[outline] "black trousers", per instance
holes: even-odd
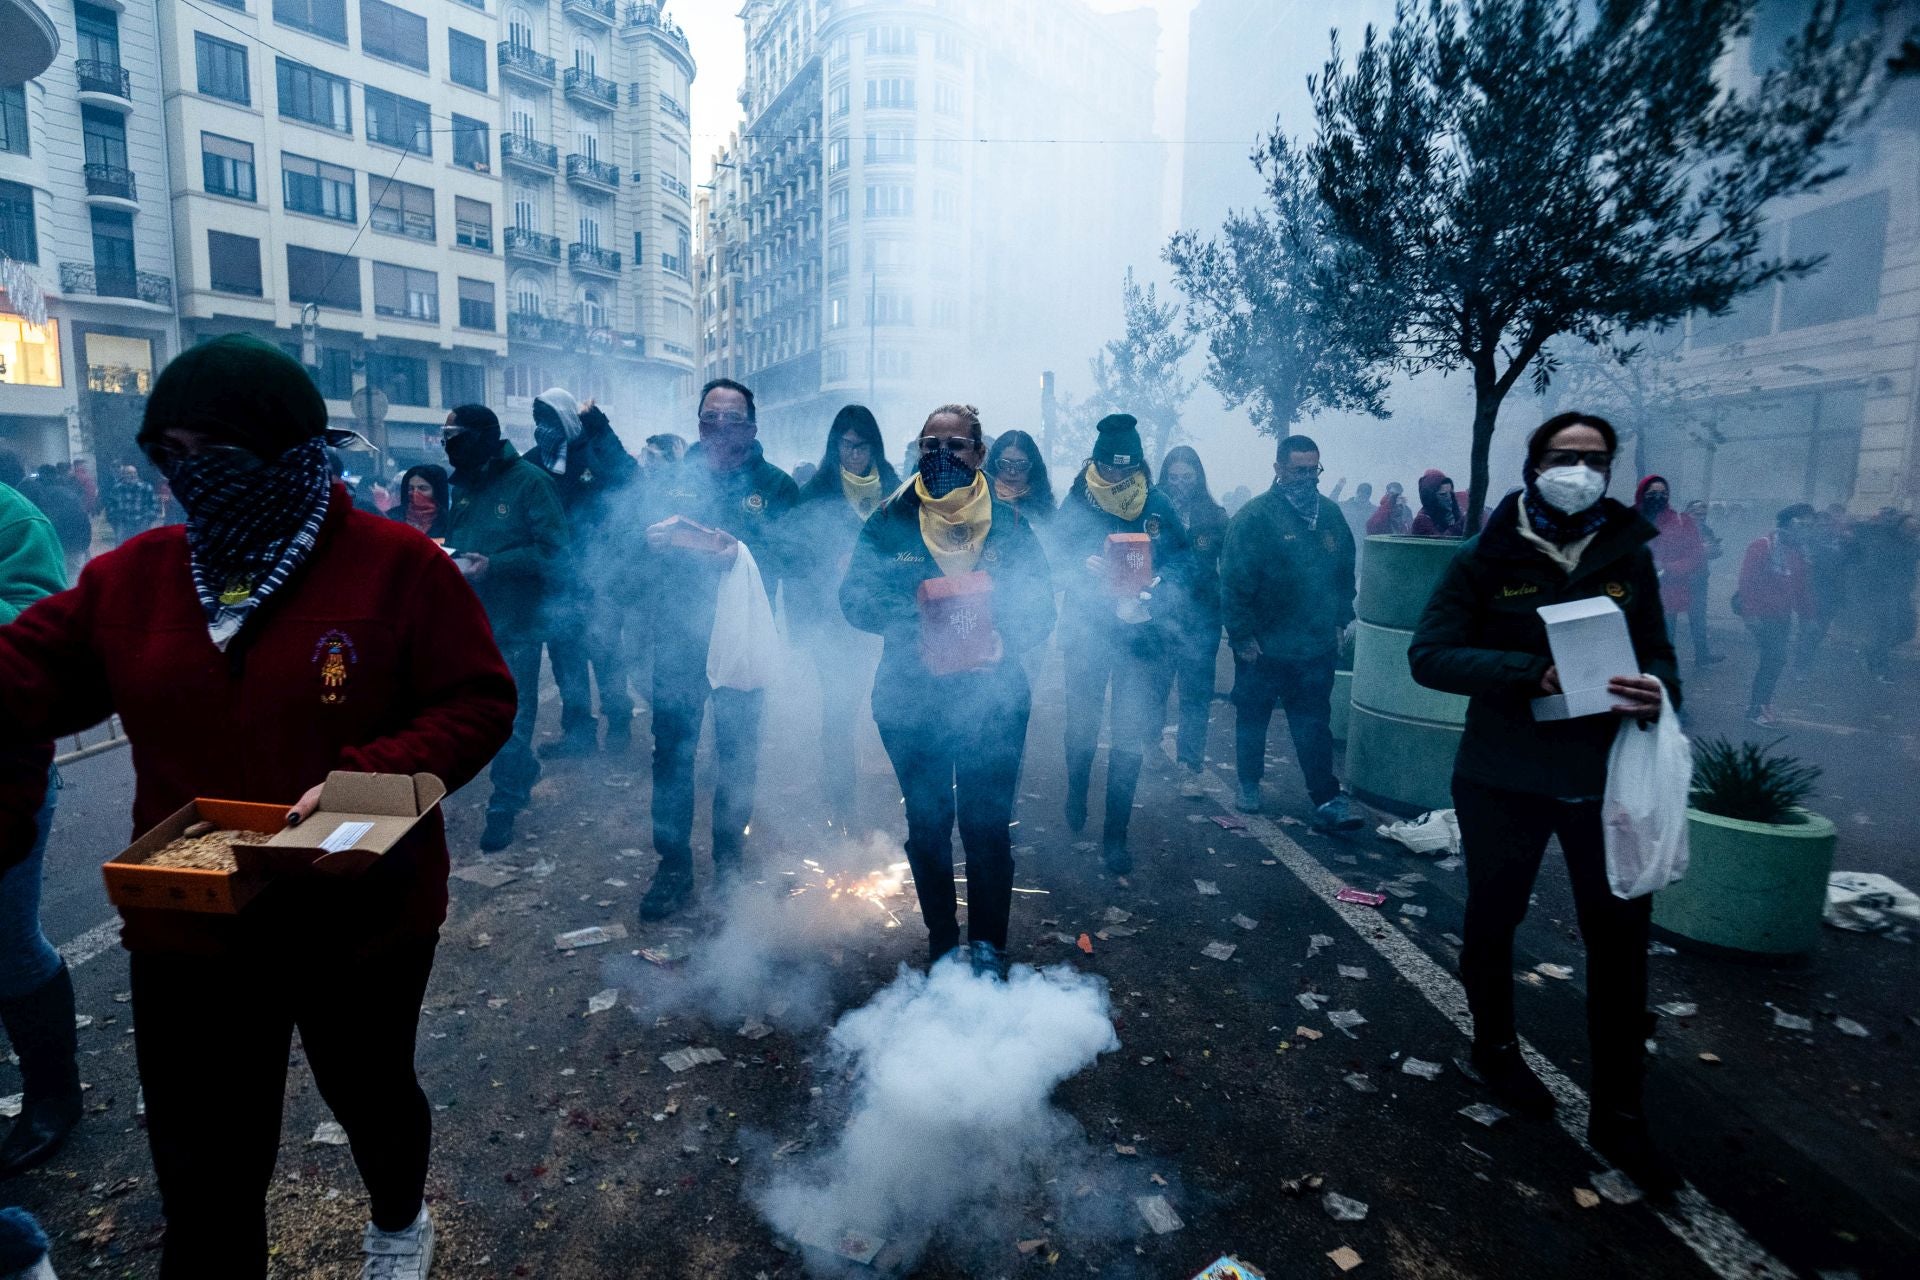
[[[539,641],[515,637],[503,637],[497,642],[515,683],[518,701],[510,738],[495,757],[490,772],[492,788],[488,811],[517,814],[529,805],[531,789],[539,782],[542,768],[532,746],[538,717],[541,667],[541,645]]]
[[[592,734],[595,722],[592,694],[594,683],[598,686],[600,709],[611,727],[618,725],[630,726],[634,706],[628,686],[627,653],[621,636],[626,613],[610,597],[582,589],[577,605],[566,613],[567,624],[549,637],[547,645],[562,703],[561,723],[563,734]]]
[[[1748,621],[1748,630],[1756,642],[1757,660],[1749,701],[1750,715],[1771,703],[1780,677],[1788,662],[1792,638],[1792,618],[1767,618]]]
[[[1221,637],[1220,624],[1210,624],[1182,629],[1177,639],[1173,675],[1177,685],[1177,753],[1179,764],[1198,772],[1204,765],[1212,701],[1216,691],[1217,661]]]
[[[922,914],[929,929],[929,958],[936,961],[959,945],[952,837],[956,816],[966,857],[968,938],[1006,948],[1014,871],[1010,829],[1029,716],[1025,700],[989,713],[955,714],[948,724],[878,722],[879,733],[902,788],[908,828],[907,851]]]
[[[1647,1034],[1647,954],[1652,897],[1623,900],[1613,896],[1607,881],[1599,800],[1570,801],[1491,787],[1456,775],[1451,785],[1467,863],[1468,893],[1460,967],[1478,1042],[1499,1044],[1515,1039],[1513,948],[1549,837],[1557,836],[1570,874],[1579,928],[1587,951],[1587,1016],[1593,1072],[1592,1100],[1597,1108],[1639,1109],[1644,1041]]]
[[[296,1027],[318,1090],[349,1138],[352,1154],[370,1195],[373,1222],[385,1231],[409,1226],[420,1211],[428,1166],[432,1113],[414,1072],[414,1049],[421,1004],[432,967],[436,938],[407,939],[361,960],[310,955],[264,958],[217,958],[136,952],[130,958],[136,1052],[151,1151],[167,1226],[160,1272],[162,1280],[257,1280],[267,1274],[265,1199],[278,1150],[292,1032]]]
[[[1235,681],[1232,697],[1236,710],[1236,770],[1241,785],[1257,785],[1264,775],[1266,747],[1272,714],[1277,705],[1285,711],[1296,754],[1312,804],[1317,806],[1337,796],[1340,787],[1333,771],[1333,743],[1330,722],[1335,653],[1304,660],[1282,660],[1264,655],[1251,664],[1235,656]]]
[[[738,861],[754,811],[765,691],[711,690],[706,681],[703,653],[697,675],[661,663],[661,650],[657,648],[653,704],[652,817],[653,840],[662,872],[691,875],[696,750],[709,699],[713,707],[715,783],[712,810],[712,852],[717,864]]]
[[[1170,656],[1137,651],[1126,634],[1090,629],[1069,634],[1062,644],[1064,675],[1064,746],[1069,788],[1087,789],[1111,682],[1111,720],[1106,781],[1107,795],[1104,835],[1124,842],[1144,753],[1157,742],[1164,724],[1164,711],[1171,674]]]

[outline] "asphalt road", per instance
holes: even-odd
[[[1056,1100],[1085,1132],[1068,1153],[1087,1201],[1113,1202],[1098,1231],[1071,1227],[1039,1201],[935,1238],[916,1276],[1088,1274],[1185,1278],[1225,1250],[1280,1276],[1338,1275],[1328,1252],[1350,1247],[1366,1276],[1902,1276],[1920,1251],[1920,1162],[1913,948],[1829,930],[1810,966],[1779,972],[1669,955],[1654,960],[1652,1000],[1698,1003],[1698,1016],[1661,1024],[1649,1095],[1660,1131],[1695,1187],[1675,1210],[1579,1201],[1601,1168],[1578,1141],[1584,1082],[1583,966],[1563,870],[1549,861],[1516,959],[1520,1021],[1564,1101],[1562,1127],[1506,1121],[1487,1129],[1457,1113],[1484,1096],[1450,1064],[1467,1047],[1455,965],[1464,876],[1371,836],[1329,840],[1297,825],[1306,805],[1277,726],[1268,816],[1228,830],[1230,710],[1217,707],[1209,798],[1180,800],[1168,762],[1150,757],[1134,828],[1139,870],[1118,886],[1059,818],[1058,664],[1042,673],[1022,790],[1012,952],[1023,962],[1070,965],[1108,980],[1121,1047],[1061,1087]],[[518,878],[494,889],[458,879],[418,1044],[423,1083],[438,1112],[433,1182],[442,1277],[800,1276],[804,1260],[764,1225],[747,1193],[794,1150],[826,1146],[841,1113],[818,1027],[743,1038],[740,1020],[669,1002],[639,949],[676,944],[702,957],[758,945],[706,915],[643,929],[632,908],[650,873],[644,754],[549,769],[516,846],[493,860]],[[112,944],[96,866],[127,839],[128,755],[118,750],[68,767],[51,854],[44,916],[75,962],[90,1115],[61,1158],[0,1190],[46,1218],[62,1274],[155,1275],[160,1217],[137,1110],[124,956]],[[1793,746],[1828,767],[1844,865],[1920,883],[1910,844],[1913,670],[1892,691],[1833,680],[1789,687],[1780,700]],[[834,870],[873,872],[898,856],[899,796],[869,727],[862,726],[863,817],[881,837],[856,851],[822,830],[805,664],[772,712],[751,859],[771,901]],[[275,1277],[354,1276],[365,1201],[346,1149],[309,1141],[326,1114],[296,1056],[271,1207]],[[835,1012],[862,1004],[925,948],[910,889],[880,904],[852,897],[833,904],[827,938],[790,965],[816,974]],[[1747,672],[1735,659],[1697,682],[1695,732],[1722,724]],[[480,786],[449,801],[456,866],[477,866]],[[555,933],[617,921],[631,937],[594,950],[556,950]],[[1411,895],[1376,909],[1334,903],[1334,888],[1394,882]],[[1185,1225],[1156,1235],[1126,1201],[1164,1194]],[[659,1056],[690,1045],[716,1047],[729,1061],[675,1074]],[[1324,1189],[1367,1203],[1365,1221],[1335,1221],[1321,1203]],[[1768,1002],[1815,1019],[1812,1035],[1776,1031]],[[1409,1056],[1445,1066],[1431,1082],[1400,1071]],[[1346,1008],[1366,1017],[1350,1039],[1325,1014]],[[1869,1039],[1841,1036],[1833,1012],[1867,1025]],[[616,990],[615,1008],[588,1016],[590,998]],[[1130,913],[1131,936],[1106,923],[1111,907]],[[0,1064],[0,1096],[18,1090],[17,1072]],[[1224,962],[1201,954],[1214,941],[1236,946]],[[1319,1013],[1298,1001],[1314,991],[1331,997]]]

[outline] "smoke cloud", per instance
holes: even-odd
[[[752,1195],[763,1217],[782,1235],[807,1245],[806,1262],[813,1275],[838,1275],[855,1262],[898,1275],[914,1265],[940,1230],[950,1251],[993,1250],[1003,1266],[1019,1232],[1033,1229],[1038,1200],[1069,1197],[1089,1184],[1090,1146],[1078,1123],[1049,1100],[1056,1087],[1117,1047],[1105,981],[1062,966],[1042,971],[1018,965],[1004,983],[975,975],[961,962],[949,959],[926,974],[905,970],[866,1005],[841,1017],[828,1036],[828,1049],[849,1085],[844,1121],[830,1148],[781,1166]],[[1066,1217],[1064,1202],[1047,1209],[1056,1220]]]

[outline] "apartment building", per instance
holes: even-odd
[[[129,455],[152,377],[176,349],[173,243],[169,232],[167,162],[160,114],[163,86],[158,18],[153,0],[98,5],[70,0],[50,0],[41,11],[57,32],[58,52],[34,80],[0,88],[0,312],[0,441],[31,465],[89,457],[106,463]]]
[[[685,35],[655,4],[597,0],[504,0],[496,56],[503,85],[501,149],[508,203],[505,224],[508,353],[503,417],[514,430],[530,430],[531,399],[557,384],[603,406],[631,448],[648,434],[680,425],[676,407],[688,396],[696,365],[694,308],[689,90],[696,69]]]
[[[736,340],[743,329],[739,286],[743,277],[735,242],[741,238],[741,210],[739,172],[740,141],[736,132],[712,156],[713,181],[700,187],[695,199],[695,221],[699,229],[694,281],[700,326],[699,358],[703,380],[720,377],[742,380],[747,373],[744,346]]]

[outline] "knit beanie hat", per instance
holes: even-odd
[[[305,368],[280,348],[247,334],[227,334],[185,350],[168,363],[152,387],[137,442],[144,449],[151,447],[166,429],[178,427],[204,433],[220,441],[243,447],[264,459],[276,459],[292,447],[328,432],[326,404]]]
[[[470,431],[489,440],[491,444],[497,445],[501,437],[501,429],[497,416],[489,407],[478,404],[463,404],[450,411],[451,427]]]
[[[1137,419],[1131,415],[1121,413],[1109,415],[1099,420],[1093,458],[1096,463],[1112,466],[1143,466],[1145,462],[1141,438],[1137,430]]]

